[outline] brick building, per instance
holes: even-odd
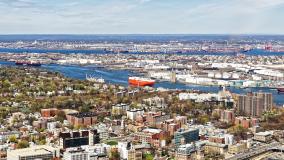
[[[59,111],[57,108],[49,108],[47,109],[41,109],[41,116],[45,118],[55,117]]]
[[[77,113],[67,114],[66,117],[69,123],[75,126],[86,125],[84,126],[89,126],[97,123],[97,114],[93,112],[88,112],[84,113]]]
[[[165,141],[169,135],[169,133],[161,130],[159,129],[153,129],[147,128],[149,129],[145,129],[141,132],[136,132],[135,135],[135,140],[141,143],[145,143],[144,142],[151,144],[154,147],[161,148],[159,147],[163,147],[163,144],[164,146],[166,142]]]
[[[235,119],[235,115],[234,110],[224,110],[221,115],[220,118],[221,121],[224,122],[229,123],[233,123]]]
[[[240,125],[245,128],[249,128],[251,127],[258,126],[259,120],[256,118],[240,117],[236,117],[235,120],[235,125]]]
[[[246,95],[239,95],[238,98],[237,108],[240,115],[254,117],[259,117],[261,116],[263,112],[271,110],[273,106],[273,97],[271,93],[266,93],[259,92],[255,93],[249,93]]]
[[[212,113],[212,115],[216,115],[215,114],[219,117],[220,117],[220,121],[228,123],[233,123],[235,119],[235,115],[234,110],[228,110],[218,109],[214,109]]]
[[[150,125],[148,126],[155,127],[159,124],[169,119],[170,119],[170,115],[164,114],[166,113],[158,112],[148,112],[146,116],[146,122]]]

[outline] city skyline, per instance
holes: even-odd
[[[0,23],[0,34],[284,34],[283,28],[284,24],[280,19],[284,13],[284,2],[280,0],[233,0],[229,1],[221,0],[207,0],[202,2],[195,0],[190,1],[182,0],[173,1],[167,0],[113,0],[97,1],[83,0],[79,2],[74,0],[47,1],[39,0],[0,0],[0,13],[2,16]]]

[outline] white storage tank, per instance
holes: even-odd
[[[240,77],[241,76],[237,73],[233,73],[232,76],[233,79],[239,79]]]
[[[219,78],[218,79],[222,78],[222,74],[220,73],[216,73],[215,76],[215,78]]]
[[[215,74],[214,72],[209,72],[208,75],[209,78],[214,78]]]
[[[231,74],[226,72],[224,72],[222,76],[224,80],[225,79],[229,79],[231,76]]]
[[[261,81],[262,79],[262,77],[256,75],[252,75],[253,80],[257,81]]]

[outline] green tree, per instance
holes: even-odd
[[[113,146],[118,144],[118,142],[116,141],[108,141],[106,144]]]
[[[86,104],[85,104],[79,108],[79,111],[84,113],[85,112],[89,112],[91,108],[90,105]]]
[[[197,120],[200,124],[204,124],[208,122],[209,122],[209,116],[207,115],[200,115],[202,116],[198,116]]]
[[[143,154],[143,159],[148,160],[153,160],[154,158],[154,156],[150,153],[147,153]]]
[[[66,119],[66,115],[64,111],[59,111],[56,115],[56,120],[61,122],[61,123]]]
[[[116,150],[115,150],[111,151],[111,153],[110,160],[119,160],[120,158],[120,153]]]
[[[17,139],[15,135],[13,135],[9,137],[9,142],[16,143],[17,143]]]
[[[46,140],[44,139],[41,140],[37,143],[40,145],[45,145],[46,144]]]
[[[11,87],[10,81],[7,79],[3,81],[2,84],[3,88],[7,88]]]
[[[29,146],[29,142],[25,140],[21,140],[17,145],[17,147],[15,148],[19,149],[24,148],[28,148]]]

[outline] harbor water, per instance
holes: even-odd
[[[90,65],[90,66],[65,65],[51,64],[47,65],[42,65],[41,68],[60,73],[67,77],[71,78],[84,80],[86,78],[86,74],[91,75],[95,77],[105,79],[106,83],[117,84],[125,86],[128,86],[128,77],[137,74],[127,70],[110,70]],[[192,90],[199,90],[205,92],[215,93],[219,91],[221,87],[215,86],[205,86],[185,84],[179,83],[175,83],[167,82],[161,81],[163,82],[158,82],[153,86],[156,88],[162,87],[163,88],[171,89]],[[277,90],[265,88],[248,88],[244,89],[240,88],[229,87],[228,89],[233,93],[241,94],[245,94],[248,92],[256,92],[260,91],[273,93],[274,101],[277,105],[284,105],[284,94],[278,94]],[[1,61],[0,62],[1,65],[11,66],[15,66],[13,62]]]

